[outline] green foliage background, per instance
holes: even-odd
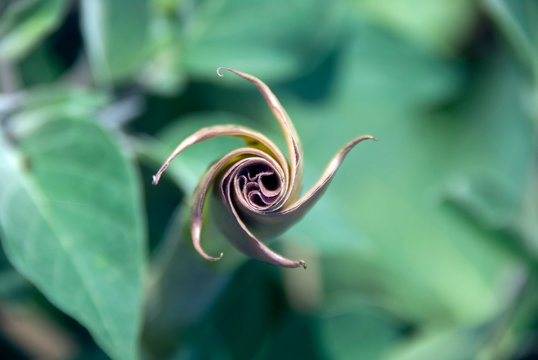
[[[538,355],[538,146],[538,2],[534,0],[78,0],[4,0],[0,2],[0,300],[0,352],[9,358],[110,359],[531,359]],[[193,250],[186,228],[189,219],[184,207],[198,179],[209,164],[240,143],[232,139],[216,139],[188,150],[175,160],[159,187],[151,187],[151,176],[178,142],[198,128],[215,124],[239,123],[258,130],[282,145],[282,135],[261,97],[252,85],[227,73],[222,80],[215,75],[217,66],[228,66],[257,76],[272,88],[296,125],[305,149],[305,189],[312,185],[336,151],[354,137],[370,132],[381,141],[360,145],[348,157],[322,200],[302,221],[270,245],[289,257],[306,259],[308,270],[282,269],[244,258],[209,226],[204,241],[210,253],[226,252],[221,263],[206,263]]]

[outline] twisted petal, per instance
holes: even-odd
[[[304,260],[290,260],[276,253],[266,246],[260,239],[275,236],[283,232],[302,217],[315,203],[325,191],[345,157],[354,146],[365,139],[378,140],[369,135],[359,137],[346,144],[332,159],[318,181],[299,199],[302,176],[302,149],[295,129],[289,117],[278,100],[268,87],[257,78],[230,68],[219,68],[216,73],[221,76],[221,70],[228,70],[254,83],[262,94],[282,129],[288,149],[289,162],[275,145],[263,135],[251,129],[232,125],[225,125],[203,128],[182,141],[170,155],[153,178],[153,183],[157,184],[162,174],[174,158],[187,148],[199,142],[220,136],[233,136],[243,138],[247,146],[232,151],[217,161],[206,171],[195,190],[192,198],[191,231],[194,246],[198,253],[206,259],[212,261],[220,260],[222,253],[217,257],[209,256],[201,247],[201,233],[203,221],[203,206],[211,188],[217,200],[211,210],[222,232],[240,251],[253,258],[273,264],[288,267],[306,267]]]
[[[234,150],[224,156],[210,167],[205,173],[195,190],[193,195],[191,224],[191,233],[194,246],[198,253],[208,260],[214,261],[219,260],[222,256],[222,252],[219,257],[212,257],[206,254],[200,245],[202,224],[203,220],[203,207],[207,193],[211,184],[214,182],[217,176],[227,164],[234,159],[239,159],[242,157],[248,158],[253,156],[259,159],[263,159],[270,163],[273,162],[272,166],[278,165],[265,153],[257,149],[247,147]],[[260,246],[267,256],[278,256],[260,242]],[[279,172],[280,182],[282,183],[285,181],[284,174]],[[227,208],[233,206],[231,201],[227,201]],[[259,241],[254,238],[254,241]]]
[[[251,257],[271,264],[294,268],[301,266],[306,269],[306,263],[302,260],[295,261],[284,257],[276,253],[270,249],[253,234],[247,227],[235,209],[233,196],[232,183],[235,177],[233,174],[240,170],[241,165],[245,165],[246,161],[242,164],[239,162],[237,167],[232,168],[230,172],[222,176],[222,180],[221,185],[216,190],[221,201],[217,203],[216,212],[219,216],[215,217],[224,233],[236,247],[244,253]]]
[[[153,177],[153,185],[157,185],[163,172],[167,169],[171,161],[183,151],[194,144],[216,137],[223,136],[231,136],[243,138],[248,145],[255,147],[270,154],[278,161],[280,165],[285,171],[287,180],[289,176],[287,169],[287,163],[285,157],[278,148],[268,139],[260,133],[244,127],[233,125],[221,125],[212,127],[202,128],[182,141],[169,156],[158,171]]]
[[[296,130],[287,113],[278,100],[266,84],[254,76],[226,67],[218,67],[217,74],[222,77],[221,70],[228,70],[254,83],[263,96],[276,119],[280,125],[284,135],[288,149],[290,160],[289,166],[290,170],[290,176],[285,199],[294,198],[300,191],[302,179],[302,148]]]
[[[249,223],[262,225],[257,227],[252,226],[252,230],[257,234],[265,238],[275,236],[275,229],[279,233],[284,232],[295,223],[301,219],[320,198],[323,194],[346,156],[353,147],[363,140],[372,140],[377,141],[377,138],[370,135],[363,135],[351,141],[340,150],[336,154],[329,163],[319,179],[301,198],[291,203],[284,208],[280,210],[269,212],[258,211],[241,206],[238,210]]]

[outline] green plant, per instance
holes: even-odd
[[[114,0],[11,0],[0,3],[0,243],[0,353],[13,358],[228,358],[239,359],[294,358],[383,359],[525,358],[534,356],[538,251],[536,141],[537,111],[537,4],[531,0],[457,0],[339,1],[307,0]],[[251,84],[231,77],[219,82],[213,71],[223,64],[260,77],[276,92],[302,138],[305,188],[311,189],[343,142],[365,132],[377,135],[383,143],[350,153],[323,196],[302,219],[270,244],[272,250],[308,262],[308,271],[280,268],[252,260],[230,247],[211,215],[204,218],[204,249],[210,254],[227,253],[219,262],[206,262],[192,250],[188,203],[208,164],[244,144],[241,139],[220,137],[181,152],[157,187],[151,186],[151,177],[180,141],[202,128],[232,124],[255,129],[283,149],[287,145],[278,125]],[[210,195],[207,210],[219,206]]]

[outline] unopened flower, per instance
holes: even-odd
[[[288,150],[289,161],[277,147],[265,136],[251,129],[234,125],[223,125],[204,128],[196,132],[182,141],[170,155],[153,178],[153,185],[157,184],[162,174],[174,158],[187,148],[202,141],[221,136],[241,137],[247,145],[232,151],[217,161],[206,171],[195,190],[192,198],[191,233],[194,247],[201,256],[208,260],[217,261],[222,257],[222,253],[217,257],[210,256],[203,249],[200,243],[203,219],[203,207],[207,195],[211,194],[218,199],[213,203],[217,208],[212,211],[223,234],[241,251],[251,257],[268,263],[289,267],[306,267],[304,260],[291,260],[271,250],[259,239],[268,239],[282,233],[303,217],[324,192],[346,155],[356,144],[367,139],[378,140],[370,135],[363,135],[347,143],[332,159],[318,181],[304,195],[299,196],[302,181],[303,165],[303,157],[301,145],[295,129],[288,115],[268,86],[254,76],[229,68],[219,68],[216,73],[222,77],[221,70],[228,70],[255,84],[265,99],[272,112],[278,121],[285,137]]]

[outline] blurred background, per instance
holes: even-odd
[[[4,359],[390,359],[538,359],[538,18],[537,0],[78,0],[0,0],[0,239],[4,250],[0,252],[0,353]],[[296,225],[269,245],[288,257],[305,259],[309,269],[283,269],[245,258],[208,225],[203,242],[211,254],[226,253],[221,263],[207,263],[194,252],[187,230],[189,215],[185,207],[200,176],[210,163],[242,142],[218,138],[190,149],[175,160],[158,187],[151,186],[151,176],[181,139],[202,127],[217,124],[241,124],[257,130],[284,146],[278,125],[253,85],[229,73],[216,77],[217,66],[228,66],[257,76],[271,87],[295,123],[305,151],[304,190],[315,182],[332,156],[349,140],[366,133],[380,138],[378,143],[362,143],[349,154],[322,200]]]

